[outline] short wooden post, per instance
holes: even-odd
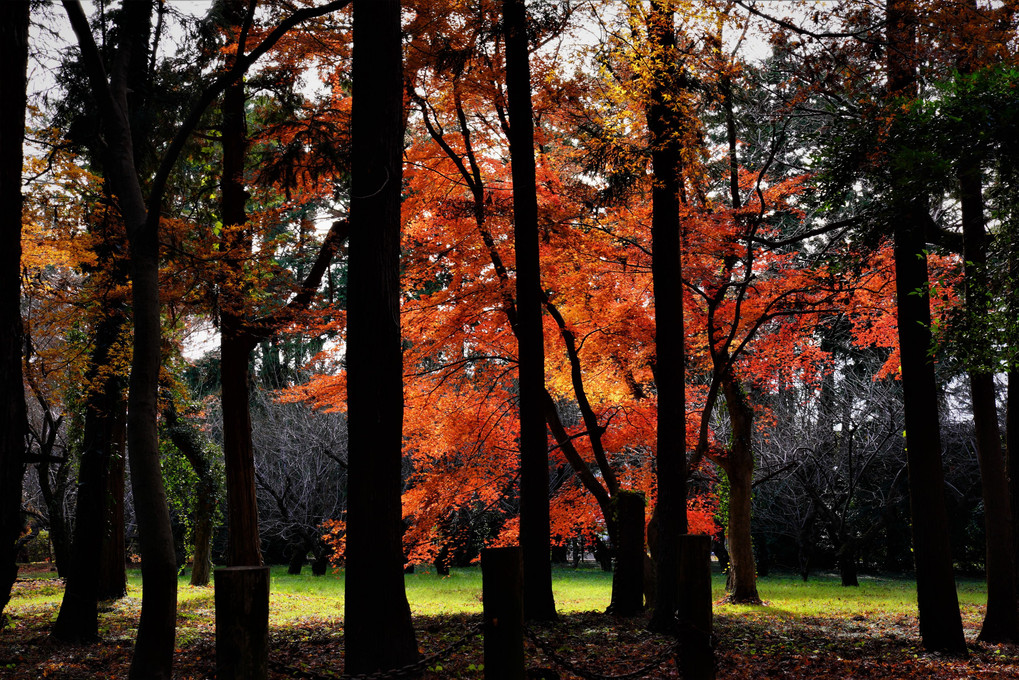
[[[481,554],[483,577],[484,661],[484,676],[486,680],[523,680],[525,676],[523,645],[523,587],[521,551],[519,547],[484,549]]]
[[[620,491],[613,500],[616,523],[615,570],[613,577],[611,602],[609,612],[614,615],[623,617],[639,615],[643,610],[644,598],[643,578],[645,549],[644,533],[645,519],[645,502],[642,494],[632,491]]]
[[[214,570],[216,638],[216,676],[218,680],[268,680],[268,616],[270,571],[268,567],[225,567]]]
[[[715,661],[712,643],[712,618],[710,551],[710,536],[687,534],[680,536],[679,600],[678,605],[679,623],[681,676],[686,680],[715,680]]]

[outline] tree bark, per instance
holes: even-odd
[[[752,450],[753,412],[742,392],[742,385],[732,376],[722,378],[724,395],[732,429],[732,444],[725,460],[725,469],[730,485],[727,534],[730,559],[730,573],[727,600],[734,603],[748,603],[757,604],[761,603],[756,584],[756,571],[751,532],[752,483],[755,463]]]
[[[419,658],[404,585],[401,499],[403,398],[399,298],[401,178],[404,126],[401,27],[401,9],[399,0],[355,0],[353,14],[353,97],[347,335],[349,462],[345,603],[346,674],[368,673],[400,667]]]
[[[652,274],[655,315],[655,380],[658,394],[656,449],[657,504],[653,514],[659,536],[654,557],[658,576],[654,609],[649,625],[650,629],[663,631],[671,628],[678,603],[678,579],[667,576],[679,572],[679,536],[687,532],[685,363],[681,244],[679,214],[680,202],[681,126],[670,100],[675,97],[676,63],[673,12],[663,0],[652,0],[648,24],[649,43],[656,52],[654,63],[661,65],[651,92],[646,116],[650,137],[653,173],[652,198]]]
[[[926,253],[923,230],[927,203],[908,186],[908,178],[902,177],[893,200],[891,217],[894,239],[898,331],[900,350],[913,540],[921,640],[927,650],[963,656],[967,654],[954,578],[945,501],[936,384],[933,363],[927,355],[931,346],[929,288]],[[917,85],[914,63],[916,19],[908,0],[886,0],[888,98],[916,98]]]
[[[506,43],[506,74],[513,189],[519,387],[521,481],[520,486],[520,542],[523,558],[525,618],[529,620],[551,620],[556,618],[551,579],[548,450],[543,404],[544,392],[544,338],[541,318],[543,293],[540,280],[539,243],[529,56],[524,0],[504,0],[503,6]]]
[[[4,2],[0,8],[0,88],[3,94],[0,110],[0,243],[0,622],[10,597],[10,592],[17,577],[16,544],[24,526],[21,512],[22,486],[25,464],[25,438],[27,427],[22,368],[23,331],[20,308],[21,298],[21,232],[23,199],[21,189],[27,84],[29,2]]]
[[[986,366],[992,347],[982,335],[989,302],[987,295],[986,255],[987,239],[983,211],[982,181],[979,160],[966,158],[959,165],[959,180],[964,246],[964,269],[967,310],[974,329],[969,341],[976,350],[976,366],[971,366],[969,374],[977,454],[979,460],[985,525],[987,601],[985,616],[978,639],[992,643],[1013,642],[1019,639],[1019,611],[1017,607],[1012,514],[996,404],[996,393],[993,374]]]

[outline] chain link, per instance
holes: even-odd
[[[399,680],[415,676],[432,664],[448,659],[452,653],[464,646],[472,639],[482,633],[483,626],[480,622],[471,626],[469,631],[449,646],[437,652],[399,668],[365,674],[352,675],[322,674],[288,666],[284,664],[270,660],[269,665],[273,670],[283,673],[288,677],[303,680]]]
[[[524,633],[531,642],[549,656],[554,663],[574,674],[588,680],[628,680],[645,677],[657,669],[670,658],[677,655],[679,646],[678,640],[662,651],[647,664],[634,670],[619,675],[609,675],[601,674],[582,668],[569,660],[561,656],[547,643],[542,640],[530,629],[525,628]]]

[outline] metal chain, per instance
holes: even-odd
[[[536,634],[526,627],[524,631],[527,638],[552,659],[555,664],[587,680],[627,680],[645,677],[657,669],[670,658],[678,654],[678,641],[662,651],[647,664],[637,669],[618,675],[606,675],[593,672],[580,667],[561,656],[547,643],[538,638]]]
[[[472,626],[468,632],[446,648],[399,668],[363,674],[353,675],[321,674],[292,667],[270,660],[269,665],[273,670],[283,673],[289,677],[304,680],[397,680],[413,677],[434,663],[447,659],[452,653],[465,645],[472,639],[482,633],[483,626],[481,622]]]

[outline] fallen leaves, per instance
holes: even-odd
[[[955,659],[921,651],[916,616],[888,615],[877,609],[842,617],[783,615],[762,607],[748,613],[724,605],[716,607],[714,628],[720,680],[800,679],[944,680],[1019,677],[1019,647],[971,642],[969,659]],[[94,645],[67,645],[54,641],[48,634],[57,610],[55,603],[32,605],[32,593],[61,588],[59,579],[22,579],[16,585],[19,605],[14,609],[11,625],[0,633],[0,677],[4,680],[98,680],[127,677],[138,614],[137,601],[123,600],[105,607],[100,619],[103,641]],[[647,631],[645,618],[618,619],[596,612],[562,614],[558,622],[532,626],[541,641],[556,655],[600,674],[622,674],[649,662],[668,645],[668,639]],[[270,627],[270,654],[275,663],[324,675],[342,674],[344,637],[341,622],[330,609],[317,618],[308,617]],[[181,601],[174,677],[183,680],[202,680],[212,676],[215,666],[214,614],[210,593]],[[414,617],[420,651],[426,656],[445,649],[475,630],[481,616],[473,614]],[[483,640],[478,636],[434,664],[422,675],[423,680],[484,678]],[[528,641],[524,644],[528,668],[556,668],[555,660]],[[981,612],[967,607],[963,614],[969,640],[976,640]],[[648,677],[679,678],[671,660]],[[576,680],[577,676],[558,667],[560,680]],[[275,670],[270,677],[281,680],[287,676]]]

